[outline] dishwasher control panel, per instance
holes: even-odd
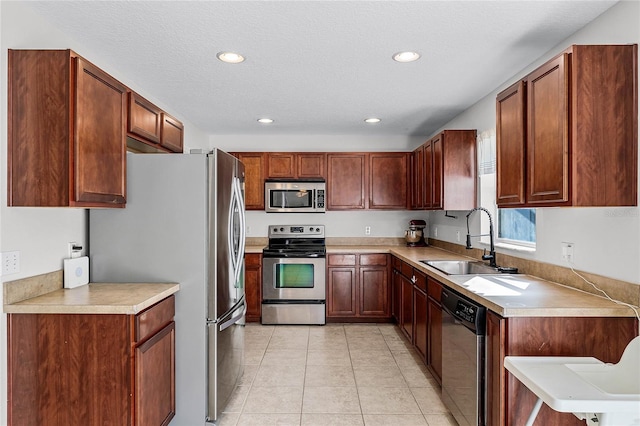
[[[467,328],[477,334],[484,335],[486,316],[486,308],[476,303],[467,297],[448,289],[443,289],[441,295],[442,308],[446,311]]]

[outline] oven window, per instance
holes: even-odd
[[[312,198],[313,192],[312,190],[279,190],[270,190],[270,207],[275,208],[306,208],[313,207],[313,202]]]
[[[275,264],[275,288],[314,288],[314,264]]]

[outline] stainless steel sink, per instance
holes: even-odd
[[[500,272],[497,268],[493,268],[482,262],[478,261],[441,260],[421,260],[421,262],[438,270],[448,275],[463,275],[486,274],[499,274]]]

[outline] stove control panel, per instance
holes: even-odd
[[[304,238],[315,237],[324,238],[325,229],[323,225],[270,225],[268,234],[269,238],[281,238],[285,237],[294,238]]]

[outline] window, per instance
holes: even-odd
[[[480,187],[480,205],[490,211],[495,221],[495,232],[496,242],[527,247],[535,247],[536,241],[536,209],[522,208],[513,208],[501,209],[497,208],[495,199],[496,191],[495,156],[496,150],[494,130],[478,134],[478,155]],[[481,225],[481,234],[487,234],[489,229],[488,219],[482,214]],[[481,240],[487,244],[490,238],[486,237]]]
[[[519,209],[498,209],[498,223],[497,238],[500,240],[507,240],[513,243],[526,243],[535,244],[536,240],[536,209],[527,208]]]

